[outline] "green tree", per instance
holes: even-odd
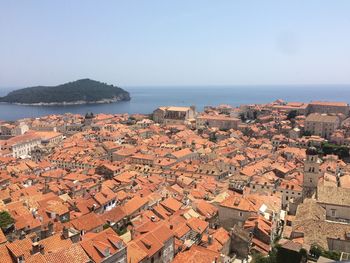
[[[340,259],[341,253],[337,251],[324,251],[322,255],[323,256],[327,258],[332,259],[338,261]]]
[[[4,97],[0,97],[0,101],[12,103],[35,103],[70,102],[83,101],[94,102],[106,99],[118,98],[121,100],[130,100],[130,94],[126,91],[118,87],[89,79],[83,79],[71,82],[56,86],[39,86],[21,89],[13,91]]]
[[[305,136],[311,136],[312,135],[310,131],[304,131],[302,135]]]
[[[7,211],[1,211],[0,214],[0,226],[2,229],[6,229],[7,228],[14,223],[14,219],[11,216]]]
[[[306,249],[302,248],[301,248],[299,252],[300,255],[303,262],[305,262],[307,259],[308,253]]]
[[[312,245],[310,249],[310,253],[313,257],[317,258],[321,256],[331,259],[335,260],[339,260],[341,255],[340,252],[336,251],[331,251],[333,250],[328,251],[322,248],[322,247],[315,244],[313,245]]]
[[[337,155],[341,158],[345,158],[349,157],[349,148],[345,146],[341,146],[329,143],[325,143],[321,146],[323,154],[333,154]]]
[[[323,248],[315,244],[313,245],[312,245],[310,249],[310,253],[313,257],[318,258],[323,254]]]

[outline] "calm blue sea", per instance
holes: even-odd
[[[312,100],[326,100],[350,102],[350,85],[322,85],[320,86],[315,85],[311,86],[227,86],[183,87],[122,87],[130,92],[132,99],[128,102],[122,102],[110,104],[81,105],[65,106],[23,106],[0,103],[0,119],[5,120],[14,120],[27,117],[36,117],[51,114],[75,113],[84,114],[91,111],[95,113],[150,113],[156,108],[160,106],[171,105],[179,106],[186,105],[196,105],[198,110],[202,110],[204,106],[209,105],[229,104],[236,106],[249,103],[264,103],[273,101],[279,98],[289,101],[297,101],[308,102]],[[6,95],[9,90],[0,89],[0,96]]]

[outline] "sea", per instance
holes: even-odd
[[[309,102],[313,100],[321,100],[345,102],[350,103],[350,85],[290,85],[260,86],[188,86],[124,87],[122,88],[130,92],[131,100],[121,102],[106,104],[89,104],[81,105],[51,106],[29,106],[0,103],[0,120],[10,121],[30,117],[39,117],[44,115],[69,113],[80,114],[86,114],[87,112],[100,113],[130,113],[128,114],[141,113],[145,114],[152,113],[158,106],[188,106],[195,105],[198,111],[202,111],[205,105],[217,106],[221,104],[226,104],[234,106],[238,106],[243,104],[262,103],[272,102],[277,99],[281,99],[291,102]],[[11,89],[0,88],[0,96],[6,95]]]

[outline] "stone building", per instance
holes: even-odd
[[[204,127],[213,127],[221,129],[221,130],[236,129],[238,128],[238,124],[240,123],[240,119],[221,115],[214,115],[216,116],[210,115],[205,115],[197,117],[196,122],[196,126],[197,128]]]
[[[308,115],[305,121],[305,131],[309,132],[313,135],[317,135],[321,137],[328,138],[329,138],[332,133],[340,126],[340,121],[338,117],[333,115],[321,114],[317,113],[313,113],[309,115]]]
[[[350,189],[332,186],[327,186],[319,185],[317,191],[317,202],[320,206],[324,208],[326,212],[326,219],[333,221],[345,222],[350,223]]]
[[[340,113],[346,115],[344,116],[348,116],[349,112],[349,106],[347,103],[343,102],[336,102],[318,101],[314,101],[308,104],[308,112],[311,113],[326,113],[328,114],[333,113],[338,114]]]
[[[320,174],[320,161],[318,157],[318,153],[316,148],[314,147],[309,147],[306,151],[306,159],[304,163],[304,168],[303,189],[303,197],[311,197],[316,191],[317,190],[318,182]]]
[[[187,107],[181,107],[170,106],[166,107],[160,107],[156,109],[153,113],[153,120],[157,123],[169,125],[173,125],[184,124],[188,121],[194,120],[196,115],[196,111],[195,106]]]
[[[1,150],[8,150],[11,152],[13,157],[18,158],[22,157],[23,158],[29,156],[29,155],[33,149],[34,150],[36,147],[41,145],[41,139],[37,134],[33,133],[27,133],[25,134],[13,137],[5,141],[1,144],[0,145]]]

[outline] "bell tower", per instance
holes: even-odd
[[[308,197],[312,197],[316,192],[317,189],[320,172],[319,171],[320,161],[319,161],[317,149],[314,147],[309,147],[306,151],[306,159],[304,163],[304,167],[303,188],[303,196],[304,198]]]

